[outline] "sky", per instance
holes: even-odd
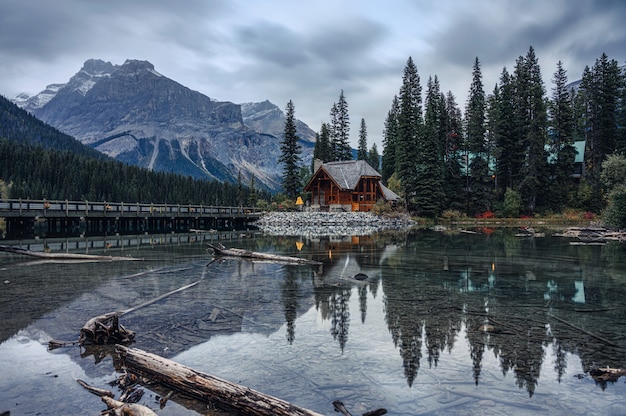
[[[304,1],[272,0],[0,0],[0,94],[12,99],[21,92],[36,94],[49,84],[67,82],[89,58],[101,59],[119,65],[127,59],[149,60],[158,72],[190,88],[217,100],[239,103],[269,100],[284,110],[289,100],[293,101],[296,117],[318,132],[322,123],[330,120],[330,109],[342,90],[348,103],[352,146],[357,147],[360,119],[365,119],[369,147],[374,141],[381,151],[384,120],[401,85],[403,69],[409,56],[416,64],[424,92],[429,77],[438,76],[442,91],[454,93],[461,110],[465,108],[474,60],[479,58],[485,92],[491,93],[504,66],[512,73],[516,58],[526,55],[532,45],[539,60],[546,90],[549,95],[557,62],[561,60],[571,82],[579,79],[585,66],[591,66],[604,53],[622,65],[626,59],[626,1],[620,0],[384,0],[314,0]]]

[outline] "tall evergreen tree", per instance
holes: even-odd
[[[396,171],[404,192],[407,208],[412,207],[417,188],[417,163],[423,126],[421,86],[418,71],[411,57],[409,57],[403,72],[403,80],[399,95],[398,133],[395,153]]]
[[[440,135],[443,131],[443,111],[446,107],[441,105],[441,94],[438,80],[435,75],[434,80],[431,76],[427,83],[424,123],[417,160],[415,198],[415,207],[419,216],[434,217],[440,213],[443,200],[443,147],[446,139]]]
[[[383,139],[383,154],[381,172],[383,182],[387,183],[387,180],[394,174],[396,167],[396,151],[398,139],[398,134],[399,130],[398,125],[398,120],[400,109],[399,99],[396,94],[393,99],[391,108],[388,113],[384,124]]]
[[[467,209],[469,214],[481,213],[490,209],[492,197],[491,178],[489,173],[488,154],[485,142],[486,128],[485,124],[486,110],[486,99],[483,87],[479,58],[475,58],[472,74],[472,82],[470,87],[465,117],[466,129],[465,135],[467,168]]]
[[[322,122],[320,130],[316,135],[316,139],[314,147],[313,158],[311,168],[312,173],[314,169],[313,166],[316,159],[318,159],[324,162],[328,162],[333,160],[333,153],[331,144],[330,139],[330,126],[326,123]]]
[[[582,124],[585,137],[585,178],[592,188],[592,200],[593,205],[588,208],[597,212],[603,207],[602,185],[600,179],[601,165],[608,155],[615,151],[617,140],[617,114],[620,93],[621,75],[617,61],[609,59],[607,55],[603,53],[601,57],[597,59],[592,69],[585,68],[579,91],[579,101],[582,105]]]
[[[376,143],[373,143],[368,153],[368,157],[367,160],[369,165],[377,171],[380,171],[380,155],[378,151]]]
[[[339,161],[350,160],[352,159],[352,152],[349,140],[350,122],[349,118],[348,105],[343,90],[341,90],[338,102],[334,104],[331,110],[331,138],[334,157],[332,158]]]
[[[520,138],[522,147],[525,155],[524,163],[521,169],[521,181],[519,185],[519,191],[522,197],[523,207],[526,212],[534,213],[538,206],[538,197],[545,196],[540,194],[540,189],[547,185],[547,154],[545,147],[547,140],[547,109],[545,97],[545,88],[543,83],[539,64],[532,45],[525,57],[519,57],[516,63],[516,77],[515,81],[516,87],[515,99],[516,103],[516,126],[522,134]]]
[[[462,127],[462,114],[455,97],[451,91],[446,94],[445,103],[445,142],[443,152],[443,157],[444,169],[443,173],[444,181],[445,207],[449,209],[465,211],[464,184],[465,184],[461,165],[463,145]]]
[[[626,156],[626,65],[621,68],[619,91],[619,97],[617,111],[617,132],[616,139],[615,152]]]
[[[502,199],[507,188],[512,189],[517,189],[519,182],[519,172],[524,159],[523,152],[521,148],[521,139],[517,129],[516,121],[515,100],[515,86],[513,76],[510,75],[506,68],[503,68],[499,80],[496,97],[496,106],[491,108],[489,117],[492,119],[493,136],[495,141],[496,150],[495,152],[497,160],[496,165],[496,183],[498,194]]]
[[[552,97],[548,107],[549,117],[549,145],[552,161],[550,194],[553,202],[550,207],[558,212],[566,206],[568,194],[573,191],[572,175],[576,152],[574,145],[574,117],[570,92],[567,87],[568,83],[567,73],[561,61],[559,61],[553,79]]]
[[[281,142],[281,155],[278,162],[283,163],[283,188],[287,196],[294,199],[301,190],[300,175],[300,169],[298,165],[300,161],[301,148],[297,132],[295,120],[295,107],[291,99],[286,106],[286,116],[283,139]]]
[[[363,118],[361,120],[359,132],[359,138],[357,154],[357,160],[367,160],[367,129],[366,124]]]

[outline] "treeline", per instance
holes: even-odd
[[[601,178],[603,164],[609,155],[626,152],[626,74],[616,61],[603,54],[592,67],[585,67],[579,85],[569,85],[567,73],[561,62],[557,63],[548,95],[534,49],[530,47],[527,54],[515,60],[512,74],[504,67],[491,93],[485,93],[479,58],[475,59],[467,103],[463,113],[451,91],[444,93],[436,75],[428,78],[424,95],[417,67],[410,57],[406,63],[399,92],[394,98],[384,124],[382,164],[378,166],[378,150],[374,147],[367,152],[365,121],[360,126],[358,155],[380,171],[387,186],[401,195],[408,210],[421,216],[436,217],[448,210],[473,216],[491,212],[504,216],[532,215],[536,213],[557,212],[572,208],[599,213],[607,206],[610,191]],[[342,91],[339,103],[332,107],[330,123],[323,123],[317,137],[314,156],[324,161],[345,160],[346,154],[342,151],[348,131],[347,105]],[[583,162],[576,163],[577,146],[585,151],[577,157]]]
[[[0,139],[0,179],[7,185],[9,198],[21,198],[63,200],[79,200],[152,203],[223,205],[233,206],[242,205],[254,205],[260,197],[269,200],[271,196],[265,192],[240,183],[232,184],[215,181],[197,180],[190,177],[172,173],[157,172],[111,160],[96,159],[72,152],[47,150],[40,146],[25,145],[6,139]]]
[[[532,46],[526,55],[516,59],[512,74],[504,67],[492,93],[486,94],[483,86],[480,62],[476,57],[464,117],[451,92],[443,94],[436,76],[428,79],[424,102],[417,68],[410,57],[404,69],[402,85],[385,122],[382,174],[387,181],[402,191],[408,207],[423,216],[437,216],[447,209],[457,210],[472,215],[492,211],[505,215],[534,214],[538,212],[560,212],[569,206],[599,213],[606,205],[606,190],[601,179],[602,165],[608,155],[626,150],[625,122],[626,114],[625,75],[616,62],[603,54],[591,68],[585,68],[579,88],[568,88],[567,74],[560,61],[552,78],[551,96],[547,95],[537,57]],[[584,153],[578,175],[574,175],[576,154],[575,142],[584,141]]]
[[[118,162],[50,126],[34,117],[0,95],[0,193],[0,198],[19,198],[124,202],[221,205],[235,206],[256,204],[258,200],[271,201],[271,195],[265,191],[255,189],[253,177],[250,183],[243,184],[240,180],[235,184],[216,181],[200,180],[174,173],[158,172]]]
[[[69,152],[73,152],[99,159],[109,159],[106,155],[90,147],[85,145],[73,137],[63,133],[31,115],[26,111],[20,108],[5,97],[0,95],[0,138],[7,138],[18,141],[23,144],[35,146],[41,146],[48,149],[61,149]]]

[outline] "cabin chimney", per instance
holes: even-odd
[[[322,165],[323,163],[321,159],[317,158],[314,161],[314,169],[313,173],[317,172]]]

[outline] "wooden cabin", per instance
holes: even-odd
[[[387,202],[394,203],[398,200],[399,196],[384,186],[381,182],[382,176],[366,162],[362,160],[352,160],[323,163],[316,161],[316,171],[303,190],[311,193],[311,209],[323,211],[370,211],[377,201],[382,199]]]

